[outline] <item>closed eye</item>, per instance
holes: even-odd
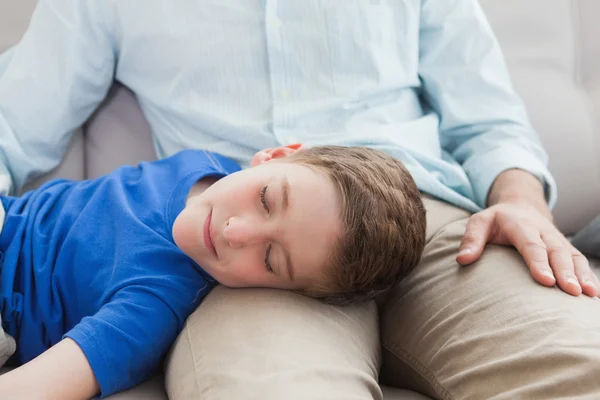
[[[265,261],[264,259],[265,266],[268,272],[273,272],[272,266],[271,266],[269,258],[272,246],[270,244],[267,248],[265,255]]]
[[[267,205],[266,200],[266,193],[268,186],[269,185],[266,185],[262,187],[260,191],[260,199],[264,209],[268,212],[266,213],[270,213],[270,211]]]

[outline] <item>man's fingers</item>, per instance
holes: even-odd
[[[546,245],[541,238],[538,230],[515,223],[505,226],[505,234],[508,240],[519,252],[527,264],[534,279],[541,284],[547,286],[552,286],[557,282],[549,263]]]
[[[542,235],[542,239],[545,243],[547,248],[550,265],[557,280],[558,286],[564,291],[572,295],[577,296],[582,293],[582,288],[575,273],[575,268],[572,254],[570,246],[567,241],[560,236],[552,234]]]
[[[592,279],[596,285],[596,287],[600,289],[600,279],[598,278],[596,274],[593,270],[593,268],[591,268],[592,270]],[[597,296],[598,297],[600,297],[600,290]]]
[[[487,242],[494,222],[494,214],[484,211],[471,216],[467,224],[465,233],[461,242],[458,255],[456,259],[459,264],[466,265],[473,263],[480,257]]]
[[[583,293],[591,297],[594,297],[598,295],[600,291],[600,287],[598,287],[594,279],[595,274],[591,271],[589,263],[586,257],[571,245],[569,244],[570,249],[572,253],[572,258],[574,266],[574,270],[580,285]]]

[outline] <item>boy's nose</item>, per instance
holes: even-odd
[[[232,217],[227,220],[226,225],[223,231],[223,236],[230,246],[236,248],[246,246],[257,243],[264,239],[265,234],[257,222],[238,217]]]

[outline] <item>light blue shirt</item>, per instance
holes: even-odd
[[[87,120],[105,96],[114,78],[133,90],[152,129],[156,153],[162,158],[185,148],[203,148],[232,158],[247,167],[253,154],[260,149],[289,143],[363,145],[383,150],[404,161],[422,191],[474,212],[484,207],[489,188],[499,173],[512,167],[527,170],[542,180],[551,206],[556,200],[555,183],[547,169],[547,156],[529,122],[523,104],[511,86],[500,48],[476,0],[284,0],[209,0],[194,2],[187,0],[40,0],[27,33],[19,44],[0,57],[0,174],[4,173],[4,189],[17,189],[28,179],[59,164],[74,130]]]

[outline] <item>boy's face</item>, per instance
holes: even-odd
[[[223,178],[195,196],[192,191],[184,208],[173,225],[173,236],[178,247],[194,260],[221,284],[232,287],[270,287],[286,289],[306,289],[323,278],[332,249],[341,231],[339,196],[332,183],[324,176],[307,167],[291,163],[273,161],[302,150],[300,145],[292,145],[287,147],[268,149],[255,155],[250,168]]]

